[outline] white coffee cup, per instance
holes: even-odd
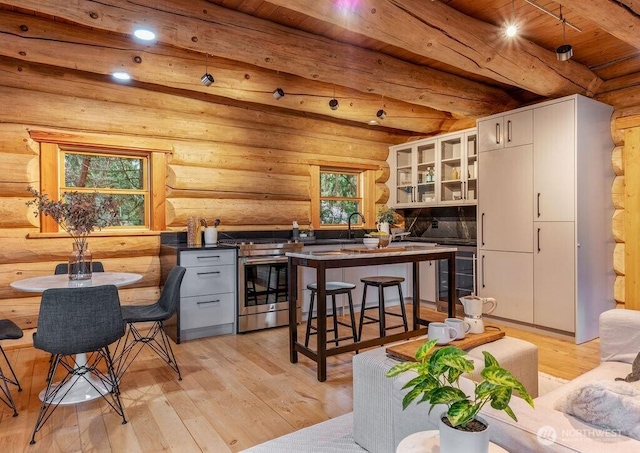
[[[210,245],[212,245],[217,244],[218,238],[218,233],[217,228],[213,227],[207,227],[204,231],[204,240],[205,244]]]
[[[457,338],[458,332],[453,328],[444,323],[438,322],[430,322],[428,326],[428,339],[432,340],[436,339],[438,345],[444,345]]]
[[[457,333],[456,339],[461,339],[465,338],[466,333],[470,332],[471,326],[468,322],[457,318],[445,318],[445,324],[455,329]]]

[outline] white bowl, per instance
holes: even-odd
[[[367,237],[363,238],[363,244],[364,244],[366,248],[373,249],[377,247],[379,243],[379,238],[370,237]]]

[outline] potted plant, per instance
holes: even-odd
[[[25,203],[28,207],[33,205],[36,209],[35,215],[42,214],[50,216],[59,226],[63,230],[68,232],[74,240],[74,249],[69,256],[69,278],[75,280],[90,279],[92,274],[91,269],[91,253],[88,249],[87,236],[96,229],[100,229],[120,223],[119,210],[119,204],[113,196],[104,195],[97,192],[65,192],[60,200],[55,201],[48,198],[48,195],[42,193],[31,187],[26,188],[35,198]]]
[[[379,230],[390,234],[390,224],[393,224],[395,221],[395,208],[390,208],[386,205],[383,205],[379,211],[377,217],[377,226]]]
[[[475,385],[474,395],[470,396],[460,389],[459,379],[462,374],[473,372],[475,363],[465,357],[466,352],[454,346],[447,346],[432,352],[437,340],[426,341],[415,353],[416,362],[403,362],[392,367],[386,377],[393,377],[410,370],[416,371],[417,376],[405,384],[403,389],[410,389],[403,399],[403,410],[416,399],[418,403],[428,402],[430,405],[429,414],[435,405],[442,404],[447,405],[447,411],[441,415],[439,424],[440,438],[440,452],[447,453],[465,451],[484,452],[488,451],[489,441],[488,425],[478,414],[483,406],[488,403],[495,409],[505,411],[514,421],[518,419],[508,404],[515,390],[528,403],[533,407],[533,400],[524,387],[510,372],[500,366],[495,358],[488,351],[483,351],[486,366],[481,373],[483,380]]]

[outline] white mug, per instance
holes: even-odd
[[[430,322],[428,326],[428,339],[432,340],[436,339],[438,345],[444,345],[455,339],[459,333],[453,328],[449,326],[444,323],[438,322]]]
[[[445,324],[455,329],[457,333],[456,339],[461,339],[465,338],[466,333],[470,332],[471,326],[468,322],[457,318],[445,318]]]
[[[205,244],[211,245],[212,244],[217,244],[218,238],[218,233],[217,228],[213,227],[207,227],[204,231],[204,240]]]

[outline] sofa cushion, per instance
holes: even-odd
[[[606,429],[610,429],[640,441],[640,393],[629,383],[622,381],[616,381],[602,380],[573,390],[556,403],[556,409],[579,418],[584,421]]]

